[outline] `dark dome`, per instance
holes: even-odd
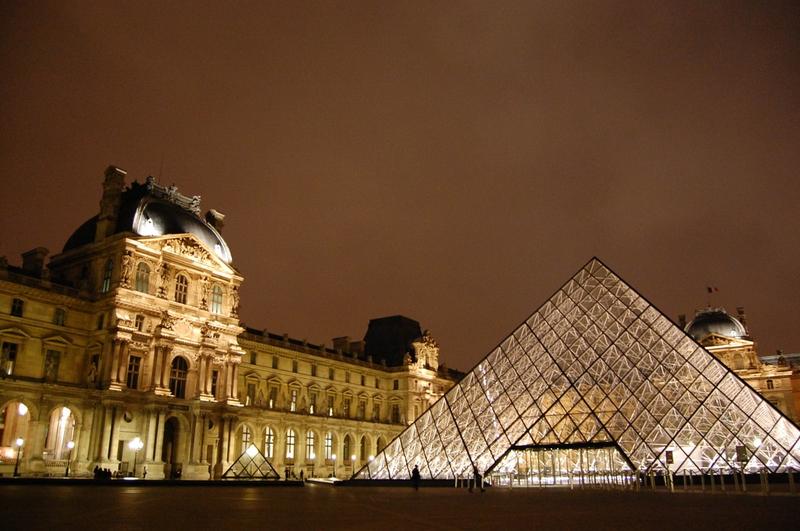
[[[686,333],[699,342],[712,334],[714,334],[732,339],[746,337],[747,333],[745,328],[739,320],[729,315],[724,309],[718,308],[714,309],[710,308],[699,312],[695,316],[695,317],[685,328]]]
[[[123,192],[117,218],[115,233],[130,232],[140,236],[150,237],[174,234],[192,234],[208,247],[215,255],[229,265],[232,261],[229,248],[217,230],[199,217],[193,212],[179,205],[148,193],[148,187],[134,182],[130,188]],[[81,225],[68,239],[62,252],[66,252],[94,241],[98,216],[94,216]]]

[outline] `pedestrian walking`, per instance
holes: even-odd
[[[417,465],[415,465],[412,471],[411,478],[412,484],[415,490],[415,491],[419,489],[420,479],[421,481],[420,473]]]

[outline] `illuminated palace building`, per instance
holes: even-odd
[[[224,216],[212,209],[201,218],[199,196],[187,197],[150,179],[125,186],[125,171],[110,166],[105,173],[99,213],[75,230],[61,252],[44,264],[48,251],[40,247],[23,254],[21,268],[0,259],[0,459],[0,474],[36,475],[90,475],[96,466],[153,480],[163,477],[200,479],[228,477],[241,457],[255,455],[269,465],[247,469],[244,477],[274,477],[273,468],[281,475],[348,476],[365,464],[462,376],[438,364],[439,346],[414,320],[399,316],[371,320],[364,341],[336,338],[332,348],[245,326],[238,319],[242,274],[234,267],[231,252],[220,233]]]

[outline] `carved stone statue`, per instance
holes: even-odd
[[[160,298],[167,298],[167,291],[169,279],[170,272],[169,271],[169,266],[165,263],[161,263],[158,270],[158,284],[159,282],[157,293]]]
[[[201,294],[200,309],[204,310],[208,310],[208,306],[209,292],[210,290],[208,278],[207,276],[203,276],[201,280]]]
[[[160,325],[162,329],[168,330],[172,330],[177,320],[177,318],[170,315],[168,311],[162,311],[162,319]]]
[[[237,285],[232,288],[232,295],[231,293],[232,302],[230,315],[233,317],[238,317],[239,314],[240,300],[238,289],[239,289]]]
[[[87,383],[91,386],[95,384],[97,379],[97,375],[98,369],[96,361],[92,360],[89,366],[87,373],[86,379]]]
[[[121,287],[128,288],[130,287],[130,279],[133,266],[133,257],[131,251],[125,251],[122,257],[121,262],[120,285]]]

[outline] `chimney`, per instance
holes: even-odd
[[[349,343],[349,350],[355,355],[360,355],[364,353],[365,343],[362,339],[358,341],[353,341]]]
[[[742,306],[740,306],[736,308],[737,310],[738,318],[740,322],[741,322],[748,334],[749,334],[749,329],[747,323],[746,315],[745,312],[745,308]]]
[[[45,247],[37,247],[22,254],[22,270],[29,275],[39,278],[41,278],[43,272],[45,259],[49,252]]]
[[[213,209],[206,212],[205,217],[206,222],[213,227],[218,231],[221,231],[224,225],[224,221],[225,215]]]
[[[685,314],[680,314],[678,317],[679,323],[679,327],[680,325],[681,329],[685,329],[687,323],[686,316]]]
[[[123,170],[114,166],[109,166],[104,173],[103,194],[100,204],[100,212],[97,223],[95,241],[101,241],[105,238],[113,234],[116,228],[117,218],[121,201],[121,195],[125,182],[125,177],[127,173]]]
[[[343,336],[341,337],[333,338],[333,349],[338,351],[345,352],[349,352],[350,340],[349,336]]]

